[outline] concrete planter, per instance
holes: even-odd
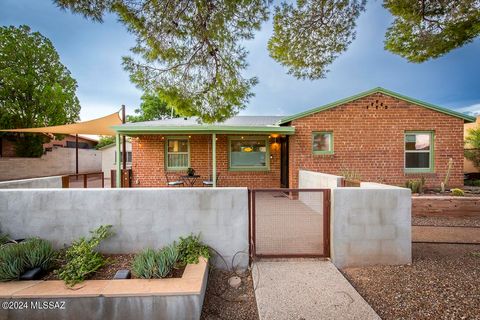
[[[88,280],[76,286],[73,290],[66,287],[62,281],[19,281],[0,283],[0,319],[124,319],[199,319],[201,314],[208,276],[208,264],[206,259],[201,258],[199,264],[188,264],[181,278],[156,279],[104,280]]]

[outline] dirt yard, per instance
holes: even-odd
[[[438,244],[413,243],[413,263],[409,266],[379,266],[359,268],[348,268],[341,271],[357,290],[379,315],[383,320],[394,319],[480,319],[480,245]]]

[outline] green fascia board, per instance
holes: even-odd
[[[389,90],[380,87],[372,89],[334,102],[315,108],[284,118],[280,122],[280,124],[284,124],[303,117],[311,115],[315,113],[327,110],[338,106],[376,93],[380,93],[391,96],[398,99],[405,101],[436,111],[452,116],[463,119],[466,122],[475,122],[476,118],[468,115],[445,108],[434,105],[429,103],[405,96]]]
[[[111,128],[119,134],[131,135],[146,134],[209,134],[213,133],[226,134],[231,134],[240,133],[247,134],[266,133],[264,134],[276,133],[288,135],[291,135],[295,133],[295,128],[288,126],[271,126],[273,127],[265,126],[225,126],[204,125],[200,126],[124,126],[114,126]]]

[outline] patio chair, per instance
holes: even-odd
[[[207,187],[213,186],[213,181],[212,176],[209,176],[209,180],[204,180],[203,182],[203,186],[209,186]],[[216,179],[216,184],[218,185],[219,176],[221,175],[217,174]]]
[[[165,175],[167,182],[167,186],[171,187],[180,186],[184,186],[184,181],[182,180],[172,180],[170,179],[168,174],[165,174]]]

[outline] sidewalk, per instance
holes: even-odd
[[[260,320],[285,319],[305,320],[328,319],[380,319],[375,312],[356,291],[330,261],[312,260],[290,260],[288,261],[262,261],[256,262],[253,268],[253,278],[256,289],[255,293]]]

